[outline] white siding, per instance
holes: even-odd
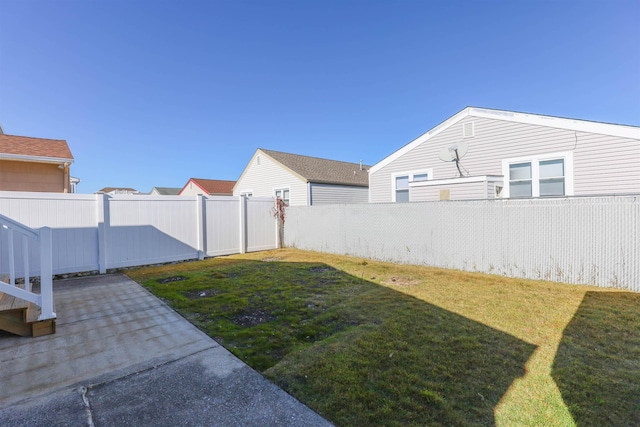
[[[206,195],[206,192],[201,188],[192,182],[189,182],[187,186],[183,189],[182,188],[180,196],[189,196],[202,195]]]
[[[439,151],[443,148],[461,142],[465,123],[474,122],[475,137],[463,139],[468,145],[468,151],[461,161],[461,165],[471,175],[502,175],[501,161],[505,159],[559,152],[574,152],[574,195],[640,193],[640,140],[628,138],[611,136],[489,118],[467,116],[370,175],[370,202],[392,202],[392,174],[423,168],[433,168],[435,179],[455,178],[458,174],[454,162],[444,162],[439,159]]]
[[[348,203],[368,203],[368,187],[348,186],[324,184],[311,184],[311,204],[314,205],[337,204]]]
[[[308,199],[307,186],[306,182],[299,177],[272,160],[266,155],[258,151],[253,157],[235,186],[233,195],[238,196],[247,192],[251,192],[253,197],[274,197],[274,189],[290,189],[290,206],[308,205]],[[260,155],[260,164],[256,164],[256,155]]]

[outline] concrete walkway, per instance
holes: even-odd
[[[184,319],[161,301],[124,275],[115,274],[55,281],[54,286],[55,309],[58,317],[56,334],[37,338],[24,338],[0,333],[0,426],[6,426],[253,426],[331,426],[329,422],[265,379]]]

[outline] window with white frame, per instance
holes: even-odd
[[[290,204],[290,190],[288,189],[276,189],[275,192],[275,197],[282,200],[287,206]]]
[[[392,175],[393,201],[398,203],[409,202],[409,182],[419,182],[433,179],[433,174],[432,169],[427,169],[418,171],[397,173]]]
[[[503,160],[503,171],[506,183],[504,196],[514,198],[564,196],[573,195],[573,157],[572,152],[564,152],[526,158],[520,158]]]
[[[401,203],[404,202],[409,202],[409,175],[404,175],[402,176],[395,176],[395,202]]]

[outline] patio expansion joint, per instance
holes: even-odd
[[[177,358],[171,358],[162,362],[153,364],[153,365],[115,378],[111,378],[84,386],[79,386],[86,406],[89,407],[89,405],[87,393],[91,391],[92,389],[130,378],[146,372],[152,371],[158,368],[172,364],[182,359],[206,352],[218,347],[217,342],[214,345],[195,351],[191,353],[182,355]]]

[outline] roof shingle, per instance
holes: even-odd
[[[362,169],[359,163],[353,163],[319,158],[275,151],[264,149],[259,149],[264,153],[310,182],[315,183],[333,184],[359,186],[368,186],[369,181],[368,173],[369,165],[362,165]]]
[[[12,135],[0,134],[0,155],[5,154],[17,156],[40,157],[45,157],[73,161],[73,156],[66,141],[62,140],[47,139]]]
[[[217,194],[229,194],[229,195],[233,194],[233,188],[236,182],[237,181],[219,180],[215,180],[195,178],[191,178],[188,182],[193,182],[206,191],[208,195]]]

